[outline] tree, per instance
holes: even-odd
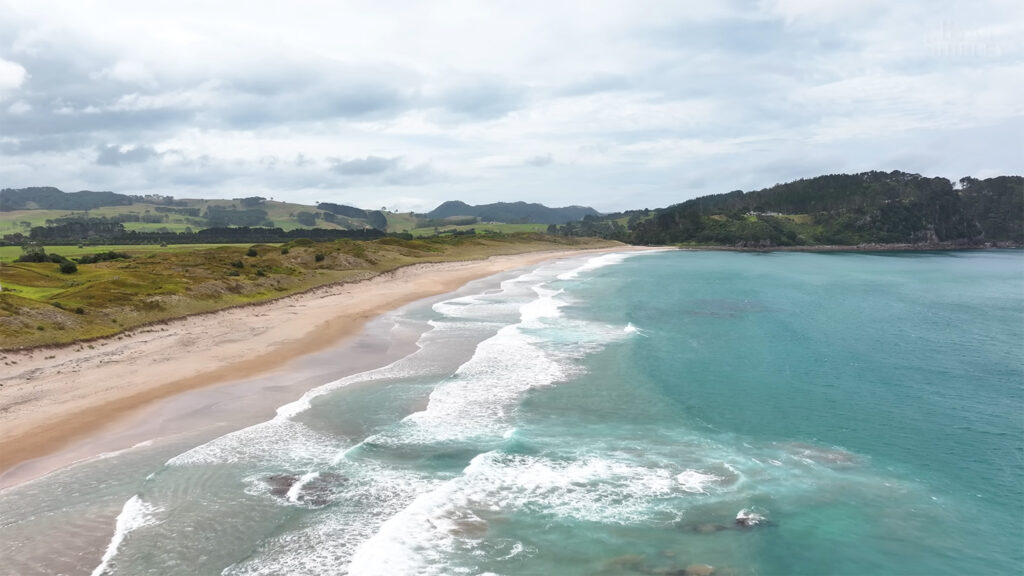
[[[44,247],[40,244],[35,242],[30,242],[25,244],[21,247],[22,251],[22,255],[18,259],[19,262],[44,262],[47,258]]]
[[[60,272],[64,274],[69,274],[76,273],[78,270],[77,264],[71,260],[65,260],[60,263]]]

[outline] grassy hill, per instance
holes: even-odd
[[[127,230],[151,232],[159,231],[182,232],[189,230],[195,231],[219,225],[241,225],[275,227],[290,230],[301,228],[315,228],[353,230],[372,227],[366,220],[333,215],[315,206],[253,198],[226,200],[204,199],[176,199],[165,197],[144,197],[117,195],[100,197],[89,204],[80,199],[58,202],[53,192],[72,198],[81,193],[64,193],[52,188],[15,189],[0,190],[0,198],[7,199],[14,196],[17,202],[7,201],[3,205],[6,209],[0,211],[0,236],[15,233],[28,234],[32,227],[49,225],[63,218],[105,218],[121,222]],[[24,191],[45,191],[45,201],[32,202],[33,195]],[[220,214],[227,218],[218,223]],[[117,204],[102,205],[109,200]]]

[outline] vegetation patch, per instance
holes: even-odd
[[[518,253],[574,246],[582,248],[614,245],[594,239],[563,238],[532,233],[481,237],[453,236],[413,240],[359,241],[347,240],[320,242],[299,238],[283,246],[257,245],[208,247],[202,250],[185,247],[111,256],[121,251],[92,252],[97,258],[78,257],[78,263],[63,257],[58,264],[45,259],[41,262],[0,262],[0,349],[57,344],[110,335],[152,322],[272,299],[332,283],[360,280],[409,264],[486,258],[492,255]],[[77,273],[62,273],[60,268],[67,262],[77,265]]]

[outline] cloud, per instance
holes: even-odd
[[[331,168],[332,171],[344,175],[350,175],[361,176],[374,174],[378,174],[392,170],[396,168],[400,159],[398,158],[386,158],[374,156],[368,156],[366,157],[343,161],[338,159]]]
[[[513,4],[462,5],[324,4],[314,18],[268,5],[229,0],[184,9],[174,4],[112,0],[99,6],[56,0],[47,3],[7,2],[0,26],[0,171],[6,185],[41,185],[177,195],[188,189],[209,197],[263,196],[353,203],[367,197],[428,207],[457,196],[474,203],[521,200],[593,205],[603,210],[672,204],[696,195],[764,186],[796,177],[847,170],[900,169],[950,177],[1019,171],[1024,83],[1024,4],[995,0],[975,4],[841,0],[825,5],[808,0],[738,0],[710,3],[653,2],[640,9],[627,0],[609,0],[580,11],[575,3],[549,0],[540,11]]]
[[[441,181],[445,178],[427,164],[422,164],[397,170],[389,174],[385,179],[385,183],[396,186],[420,186]]]
[[[371,155],[364,158],[356,158],[348,160],[335,159],[331,161],[330,171],[343,177],[343,182],[349,185],[365,185],[370,182],[388,186],[417,186],[439,181],[443,177],[427,164],[420,164],[407,167],[402,157],[385,158]]]
[[[152,89],[157,86],[157,82],[151,71],[144,65],[140,63],[128,60],[120,60],[92,76],[97,79],[107,79],[116,81],[124,84],[135,85],[148,89]]]
[[[26,78],[27,73],[24,67],[17,63],[0,58],[0,100],[4,99],[8,94],[12,93],[22,85]]]
[[[106,166],[119,166],[123,164],[131,164],[144,162],[160,155],[155,150],[146,146],[139,146],[124,148],[116,146],[101,146],[98,150],[98,155],[96,160],[96,164]]]
[[[482,76],[477,78],[465,79],[453,85],[445,87],[436,98],[436,103],[447,113],[446,118],[463,121],[484,120],[499,118],[525,105],[527,92],[525,88],[495,77]]]
[[[542,155],[534,156],[526,159],[524,162],[527,165],[537,167],[543,167],[551,165],[554,161],[553,157],[550,153]]]
[[[579,80],[570,82],[559,89],[557,93],[564,96],[578,96],[604,92],[629,90],[628,89],[633,86],[633,82],[626,74],[600,73],[596,73]]]
[[[19,115],[24,114],[32,110],[32,106],[23,100],[19,100],[10,105],[7,109],[7,112],[12,115]]]

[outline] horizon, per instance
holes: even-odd
[[[602,215],[626,212],[663,209],[696,198],[730,193],[736,190],[725,192],[714,192],[665,205],[623,208],[618,210],[608,211],[599,210],[590,205],[580,204],[565,204],[561,205],[535,201],[500,199],[484,202],[469,202],[456,198],[442,200],[421,210],[403,210],[382,206],[380,210],[384,212],[397,213],[413,212],[417,214],[427,214],[448,203],[461,203],[473,206],[489,204],[538,204],[547,208],[556,209],[580,207],[594,209]],[[247,197],[216,197],[178,196],[157,193],[135,194],[113,190],[86,189],[70,191],[61,189],[60,187],[44,185],[45,186],[25,186],[21,188],[55,188],[62,193],[95,192],[111,192],[144,200],[149,196],[160,196],[169,197],[175,200],[208,201],[215,200],[241,200]],[[788,182],[780,182],[748,190],[738,190],[744,194],[766,190],[775,186],[787,184],[797,181],[814,179],[819,177],[832,176],[837,174],[821,174],[814,176],[804,176]],[[320,203],[337,203],[330,200],[326,201],[315,200],[307,204],[286,199],[259,196],[264,201],[299,204],[316,208]],[[955,190],[961,189],[960,179],[973,177],[971,174],[955,179],[946,178]],[[366,206],[354,204],[344,204],[349,206],[370,211],[380,209],[374,206]],[[989,178],[1008,177],[1022,177],[1017,174],[997,174]],[[945,178],[941,176],[932,176],[925,174],[916,174],[924,178]],[[0,189],[18,189],[6,186]],[[908,172],[896,170],[896,172]]]
[[[126,194],[218,199],[258,196],[307,205],[323,202],[423,213],[450,199],[475,204],[522,201],[553,206],[587,205],[603,213],[670,206],[698,196],[748,190],[827,174],[898,170],[952,180],[1016,174],[1024,163],[1018,136],[1024,128],[1024,46],[1014,40],[1024,33],[1024,5],[1003,1],[926,3],[838,2],[822,8],[793,1],[732,2],[709,6],[609,2],[580,11],[569,3],[475,5],[458,3],[309,5],[306,16],[274,3],[179,4],[166,8],[119,1],[85,7],[72,2],[28,2],[0,1],[7,16],[0,26],[0,188],[20,188],[40,184],[67,190],[108,190]]]

